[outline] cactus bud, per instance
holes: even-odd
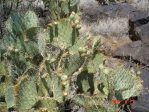
[[[70,19],[73,19],[75,16],[75,12],[72,12],[70,16]]]
[[[104,69],[104,68],[103,64],[100,64],[99,67],[100,69]]]
[[[53,58],[49,61],[52,62],[53,62],[57,59]]]
[[[42,78],[46,78],[48,75],[48,73],[44,73],[41,77]]]
[[[62,75],[61,78],[62,81],[64,81],[68,79],[68,76],[66,75]]]
[[[82,53],[81,56],[82,57],[88,56],[85,54],[87,53]]]
[[[49,61],[51,57],[51,55],[49,53],[46,58],[46,61]]]
[[[48,112],[47,108],[43,108],[42,107],[41,112]]]
[[[69,94],[66,92],[64,92],[63,95],[66,96]]]
[[[89,50],[87,51],[87,55],[89,55],[93,52],[90,50]]]
[[[74,23],[77,24],[79,24],[79,20],[77,18]]]
[[[77,24],[76,28],[79,29],[81,28],[81,25],[79,24]]]
[[[25,37],[24,42],[28,42],[29,40],[30,39],[26,38]]]
[[[57,25],[59,23],[55,21],[54,24]]]
[[[63,73],[63,70],[60,66],[57,70],[57,73]]]
[[[13,50],[17,53],[19,50],[17,49]]]
[[[106,74],[109,74],[110,72],[110,70],[106,68],[102,71]]]
[[[131,68],[130,71],[131,73],[135,74],[135,72],[133,68]]]
[[[73,22],[71,22],[72,27],[75,27],[76,24]]]
[[[12,46],[9,46],[8,49],[9,51],[13,51],[14,50]]]
[[[62,81],[62,85],[66,86],[65,85],[68,83],[66,81]]]
[[[57,76],[61,77],[63,74],[64,73],[57,73]]]
[[[140,75],[141,73],[141,71],[137,71],[137,73],[135,74]]]
[[[79,50],[79,52],[83,52],[84,53],[88,51],[84,48],[82,47],[81,47],[77,50]]]

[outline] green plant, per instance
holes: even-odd
[[[45,4],[49,9],[51,13],[51,18],[55,20],[62,18],[67,17],[71,14],[72,11],[77,12],[78,10],[78,6],[79,0],[43,0],[43,1]]]
[[[126,70],[110,70],[110,68],[105,68],[102,64],[105,59],[105,56],[99,52],[100,42],[100,37],[93,37],[89,35],[85,37],[79,37],[80,19],[77,13],[71,12],[70,16],[51,23],[49,23],[48,27],[45,29],[39,26],[39,21],[37,15],[32,11],[28,11],[25,13],[12,13],[10,17],[6,22],[6,28],[7,32],[1,42],[0,47],[0,56],[1,61],[0,68],[0,74],[6,79],[1,83],[0,81],[0,96],[5,97],[5,101],[0,107],[7,107],[6,111],[10,109],[14,109],[19,112],[27,112],[31,111],[40,112],[56,112],[60,111],[59,104],[65,103],[65,101],[72,100],[76,104],[84,107],[87,112],[100,112],[98,111],[107,112],[114,112],[118,108],[111,104],[111,100],[114,98],[123,100],[128,98],[139,94],[142,88],[141,81],[137,76],[130,74],[130,72]],[[106,100],[108,103],[108,108],[104,105]],[[126,86],[125,83],[129,83]]]

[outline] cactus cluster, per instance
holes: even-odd
[[[80,19],[77,13],[70,11],[68,11],[70,17],[64,18],[48,24],[48,28],[43,28],[39,25],[39,21],[37,15],[32,11],[28,11],[25,13],[12,13],[9,18],[5,23],[7,32],[4,37],[0,42],[0,110],[5,112],[10,111],[16,110],[18,112],[60,112],[59,104],[65,103],[65,101],[71,100],[77,105],[84,107],[86,112],[114,112],[118,108],[111,104],[111,99],[119,99],[123,100],[139,94],[142,88],[141,80],[133,73],[124,69],[119,68],[118,70],[114,70],[106,67],[102,64],[105,59],[105,56],[99,52],[100,42],[100,37],[94,37],[90,35],[86,35],[84,38],[79,37]],[[70,3],[72,7],[76,5],[77,0],[67,0],[63,1],[61,0],[61,7],[64,2]],[[55,0],[49,0],[48,4],[54,4]],[[54,14],[62,15],[57,12],[55,13],[53,12],[58,10],[51,9]],[[61,9],[67,12],[67,7],[62,7],[66,9]],[[52,8],[58,8],[55,4]],[[74,85],[76,88],[72,90]],[[108,105],[107,107],[104,105]]]

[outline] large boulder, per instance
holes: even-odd
[[[146,24],[138,27],[136,27],[134,31],[135,31],[136,35],[138,35],[138,36],[142,42],[144,44],[149,45],[149,23]],[[148,18],[148,20],[149,20],[149,19]]]

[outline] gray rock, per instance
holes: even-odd
[[[142,43],[141,49],[139,51],[133,58],[135,59],[133,60],[136,60],[141,63],[147,65],[149,64],[149,45],[146,45]],[[134,53],[133,51],[132,53]]]
[[[116,57],[132,57],[132,58],[136,57],[136,56],[140,51],[142,45],[141,41],[134,41],[136,42],[129,43],[122,46],[117,49],[113,52],[113,56]]]
[[[149,63],[149,45],[147,45],[143,43],[140,41],[134,41],[136,42],[129,43],[122,46],[114,51],[113,54],[114,57],[125,58],[129,58],[129,59],[131,58],[135,61],[142,64],[148,65]]]
[[[129,19],[129,24],[130,28],[129,33],[131,40],[136,40],[134,41],[139,40],[141,40],[140,36],[137,34],[143,32],[140,30],[144,28],[145,27],[140,27],[143,26],[146,24],[148,24],[149,20],[149,16],[148,16],[145,18],[139,19],[134,21],[130,20]],[[137,32],[138,32],[139,33],[137,33]],[[141,29],[140,29],[140,28],[141,28]]]
[[[138,101],[134,104],[132,106],[134,112],[149,112],[149,70],[145,69],[140,70],[142,71],[141,76],[141,77],[143,81],[144,90],[142,92],[140,96],[138,96]]]
[[[83,10],[83,14],[87,16],[91,16],[91,18],[92,20],[92,17],[96,17],[96,20],[98,20],[98,18],[103,17],[103,18],[108,17],[117,17],[115,16],[124,17],[128,17],[132,22],[135,21],[140,20],[140,19],[148,17],[149,15],[147,11],[142,11],[138,10],[134,7],[133,6],[128,4],[129,3],[122,3],[116,4],[115,3],[111,4],[102,6],[97,6],[96,4],[92,4],[88,6],[87,4],[80,8],[84,9]]]
[[[136,28],[135,31],[135,32],[141,40],[143,44],[145,44],[149,45],[149,23],[146,24]]]

